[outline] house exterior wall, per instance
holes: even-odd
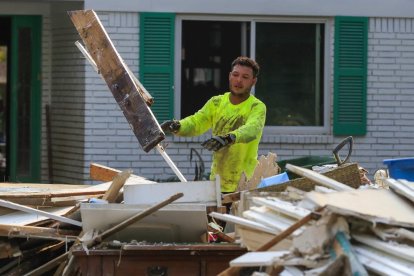
[[[397,18],[373,17],[369,19],[367,105],[368,117],[368,133],[364,136],[354,138],[354,146],[351,161],[356,162],[370,171],[371,175],[378,169],[383,167],[382,159],[414,156],[412,137],[414,129],[414,93],[412,89],[414,80],[414,20],[410,18]],[[120,169],[132,168],[136,174],[153,179],[165,179],[175,175],[162,157],[154,150],[147,153],[143,152],[103,80],[99,79],[91,69],[87,69],[87,90],[93,90],[93,102],[87,101],[90,108],[86,114],[87,128],[85,162],[94,162]],[[309,155],[316,156],[332,156],[332,149],[346,137],[336,137],[331,134],[321,135],[269,135],[265,134],[260,145],[259,155],[265,155],[269,152],[277,153],[279,160],[295,158]],[[134,73],[138,75],[139,28],[138,24],[139,14],[126,12],[98,12],[103,24],[121,55]],[[211,154],[201,148],[200,143],[208,138],[208,134],[199,137],[187,138],[166,136],[167,153],[187,179],[194,179],[194,162],[190,162],[190,151],[193,147],[201,154],[208,172],[211,164]],[[331,70],[330,83],[330,90],[333,94],[333,82],[334,20],[330,17],[328,30],[331,43],[330,66]],[[331,94],[331,113],[333,106],[333,98]]]
[[[341,1],[320,1],[311,4],[316,7],[326,4],[325,9],[314,10],[303,1],[296,8],[284,1],[278,1],[277,10],[272,10],[273,5],[265,0],[259,5],[250,1],[239,1],[241,8],[226,4],[218,9],[215,0],[205,8],[196,0],[188,4],[180,1],[88,1],[57,1],[36,3],[32,2],[1,2],[0,9],[2,14],[39,14],[43,15],[42,46],[42,182],[65,183],[93,183],[89,178],[89,164],[93,162],[119,169],[133,169],[135,174],[153,179],[162,180],[175,175],[156,150],[144,153],[104,81],[92,68],[82,56],[74,44],[79,37],[65,11],[92,7],[96,11],[119,53],[136,76],[139,72],[139,11],[176,12],[180,14],[220,14],[284,16],[324,16],[328,18],[330,47],[329,51],[331,124],[332,130],[333,88],[334,16],[338,15],[369,16],[367,103],[368,129],[366,136],[354,137],[354,148],[351,160],[368,169],[372,175],[376,169],[381,168],[383,159],[414,156],[413,138],[414,128],[414,20],[408,13],[411,2],[401,5],[402,1],[380,1],[381,4],[369,5],[365,2],[359,9],[352,9],[349,1],[341,11]],[[268,134],[264,133],[258,155],[265,155],[269,152],[277,153],[279,161],[308,155],[317,156],[332,156],[332,149],[345,137],[336,137],[331,134],[310,135]],[[168,136],[163,143],[168,154],[187,179],[191,180],[194,176],[194,162],[190,161],[190,152],[192,147],[202,155],[207,172],[211,164],[211,153],[201,148],[200,143],[210,136],[206,134],[199,137],[185,138]],[[51,132],[53,179],[48,178],[49,168],[45,104],[51,104]]]
[[[58,183],[76,183],[83,184],[84,180],[88,178],[89,170],[85,168],[84,154],[85,140],[85,111],[86,105],[85,100],[90,92],[86,89],[85,82],[85,74],[86,62],[77,48],[74,43],[80,39],[67,13],[68,10],[76,10],[83,9],[83,4],[75,2],[65,2],[63,3],[52,3],[50,7],[50,34],[51,36],[50,53],[52,67],[50,76],[51,80],[51,95],[47,101],[50,103],[51,123],[51,135],[53,176],[50,181],[45,173],[41,176],[49,182]],[[44,132],[41,139],[45,141],[47,137]]]

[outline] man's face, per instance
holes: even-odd
[[[233,95],[238,96],[239,96],[250,93],[251,89],[255,84],[257,80],[257,78],[253,77],[253,72],[252,68],[246,66],[236,65],[235,65],[229,75],[229,81],[230,91]]]

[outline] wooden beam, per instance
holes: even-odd
[[[103,199],[109,202],[109,203],[113,203],[117,199],[119,192],[122,188],[132,172],[131,170],[127,170],[120,173],[115,177],[114,178],[111,185],[105,194],[104,193]]]
[[[25,226],[8,225],[4,224],[0,224],[0,236],[9,237],[22,237],[27,238],[29,237],[47,239],[68,241],[72,241],[76,240],[77,236],[75,236],[73,231],[60,230],[52,228],[43,227]]]
[[[143,93],[139,92],[139,87],[136,80],[118,53],[95,12],[92,10],[81,10],[77,11],[69,11],[68,13],[71,19],[84,43],[86,48],[112,93],[116,101],[119,105],[139,142],[145,152],[148,152],[165,139],[165,135],[143,97]]]

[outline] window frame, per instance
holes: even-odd
[[[250,39],[250,48],[251,54],[247,53],[250,57],[255,58],[256,47],[255,43],[256,31],[256,23],[305,23],[324,24],[325,29],[324,38],[323,87],[324,106],[323,113],[323,126],[265,126],[262,136],[289,135],[295,134],[300,135],[310,134],[315,135],[322,135],[331,133],[331,117],[332,105],[331,101],[332,97],[331,93],[332,89],[331,59],[332,42],[331,31],[332,19],[320,17],[289,17],[249,16],[231,16],[187,15],[181,15],[177,14],[175,20],[175,28],[174,79],[174,118],[181,118],[181,79],[180,74],[181,70],[182,28],[182,21],[186,20],[203,21],[229,21],[250,22],[251,26]],[[255,92],[253,86],[252,95]]]

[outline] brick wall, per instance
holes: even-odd
[[[393,19],[371,18],[369,22],[368,95],[368,132],[366,136],[354,138],[354,148],[351,160],[368,169],[372,175],[376,169],[383,168],[382,159],[414,156],[413,138],[414,122],[414,19]],[[130,129],[121,111],[103,80],[87,65],[86,69],[85,128],[85,154],[84,167],[85,171],[91,161],[119,169],[133,168],[135,174],[154,179],[165,179],[175,175],[162,157],[154,150],[148,153],[144,152]],[[334,137],[330,134],[322,135],[288,135],[264,135],[260,147],[259,155],[266,155],[269,151],[277,154],[280,160],[301,157],[306,155],[319,156],[332,156],[332,150],[344,137]],[[102,12],[99,16],[119,52],[134,73],[138,75],[139,36],[138,15],[134,13]],[[194,179],[194,162],[190,162],[190,151],[193,147],[201,154],[208,172],[211,164],[211,153],[201,149],[200,143],[210,136],[206,134],[200,137],[184,138],[168,136],[165,142],[167,153],[188,180]],[[333,61],[333,20],[329,20],[329,38],[331,42],[330,57],[330,69],[332,75]],[[332,76],[330,82],[330,92],[333,90]],[[330,100],[332,109],[333,95]]]
[[[43,99],[46,103],[50,103],[51,111],[51,128],[53,171],[53,183],[77,183],[82,184],[88,173],[84,167],[83,152],[84,154],[84,137],[85,127],[84,123],[85,117],[85,80],[84,75],[85,67],[85,63],[79,51],[73,43],[80,39],[66,11],[82,9],[81,3],[69,2],[65,3],[57,3],[51,4],[50,11],[50,34],[53,39],[50,42],[51,74],[50,72],[51,86],[51,94],[50,99]],[[47,138],[46,133],[42,133],[43,147]],[[47,172],[42,169],[42,177],[47,178]],[[47,152],[46,146],[42,152],[43,157]]]

